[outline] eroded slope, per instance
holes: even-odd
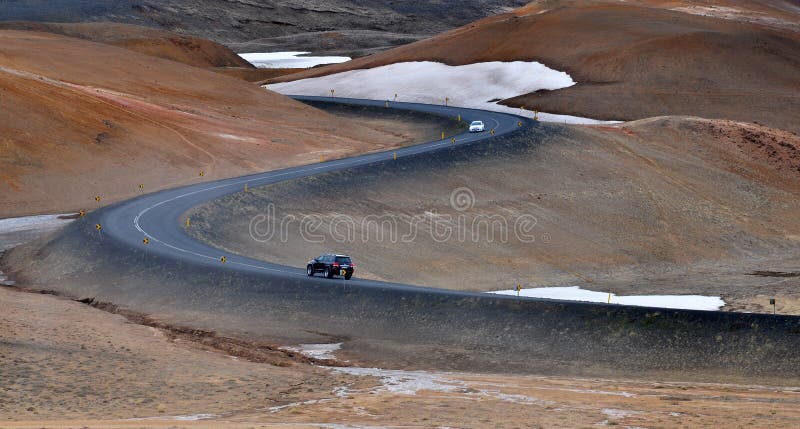
[[[351,120],[338,118],[240,80],[197,68],[104,44],[50,34],[25,31],[0,31],[0,95],[4,103],[0,118],[0,217],[95,208],[94,196],[101,196],[103,204],[137,195],[141,183],[146,191],[190,182],[266,170],[382,148],[405,141],[392,133],[366,128]]]
[[[623,294],[664,294],[695,293],[717,295],[756,311],[768,303],[752,303],[754,296],[776,294],[797,311],[796,277],[777,278],[747,275],[756,270],[789,270],[800,260],[800,198],[800,139],[792,134],[758,126],[727,121],[663,117],[610,127],[566,127],[542,124],[524,135],[438,153],[423,160],[405,161],[380,169],[366,167],[262,188],[248,195],[232,195],[189,213],[197,226],[191,233],[222,248],[294,266],[304,266],[306,259],[327,251],[345,252],[354,256],[360,276],[429,286],[480,291],[537,286],[576,285]],[[359,196],[343,200],[330,190],[354,188]],[[515,228],[519,219],[533,223],[520,236]],[[268,225],[261,214],[276,220]]]
[[[797,119],[800,108],[800,31],[798,10],[786,2],[722,1],[699,4],[690,1],[674,2],[639,1],[635,2],[581,1],[538,1],[510,13],[488,18],[425,40],[347,63],[323,67],[272,80],[276,82],[319,76],[344,71],[408,61],[437,61],[452,65],[491,61],[535,60],[555,69],[568,72],[578,84],[566,89],[525,94],[503,101],[508,105],[549,112],[601,119],[631,120],[663,115],[687,115],[761,123],[796,132],[800,131]]]

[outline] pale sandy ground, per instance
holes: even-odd
[[[625,427],[794,427],[800,422],[800,387],[771,387],[630,380],[609,380],[453,373],[390,373],[392,380],[351,375],[298,362],[287,367],[248,362],[190,342],[172,341],[162,331],[128,322],[124,318],[54,296],[29,293],[0,287],[0,374],[0,428],[124,428],[235,427],[239,428],[318,427],[340,428],[349,427],[591,427],[607,425]],[[206,413],[211,419],[196,421],[180,420]]]

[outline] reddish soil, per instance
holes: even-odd
[[[731,423],[745,427],[791,427],[800,417],[798,387],[666,382],[657,380],[594,379],[487,374],[407,372],[396,378],[411,380],[405,387],[370,376],[355,376],[293,360],[286,366],[272,364],[205,343],[170,330],[132,323],[123,317],[51,295],[28,293],[0,286],[0,345],[0,369],[4,378],[0,390],[0,425],[4,428],[206,428],[431,427],[435,426],[512,428],[620,426],[635,427],[723,427]],[[209,420],[188,420],[204,413]],[[413,383],[418,376],[423,383]]]
[[[104,22],[82,23],[46,23],[24,22],[0,22],[0,30],[21,30],[52,33],[120,47],[135,51],[143,54],[171,60],[198,67],[236,67],[250,69],[255,68],[227,47],[212,41],[162,30],[134,25]]]
[[[406,61],[432,60],[456,65],[487,61],[536,60],[556,69],[568,72],[578,84],[567,89],[523,95],[502,102],[514,106],[524,106],[544,111],[605,119],[631,120],[664,115],[687,115],[761,123],[796,132],[800,131],[800,23],[800,9],[783,1],[723,1],[698,3],[687,1],[636,1],[630,2],[553,0],[536,2],[510,13],[488,18],[432,38],[346,63],[318,68],[272,80],[285,81]],[[724,15],[729,8],[736,12]]]
[[[407,143],[407,139],[385,131],[368,128],[346,118],[337,118],[246,82],[209,71],[107,45],[48,33],[0,30],[0,96],[4,106],[0,118],[0,217],[49,212],[63,212],[98,207],[93,197],[100,196],[103,204],[137,195],[141,183],[145,192],[200,180],[227,177],[359,153]]]

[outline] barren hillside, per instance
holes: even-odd
[[[56,35],[26,31],[0,31],[0,97],[4,106],[0,113],[0,217],[46,212],[97,208],[94,196],[101,196],[101,204],[135,196],[141,183],[145,191],[192,182],[247,173],[372,150],[403,142],[404,138],[388,132],[369,129],[347,119],[335,118],[315,109],[234,78],[104,44]]]
[[[110,23],[48,23],[26,22],[0,22],[0,30],[20,30],[53,33],[112,45],[132,50],[143,54],[176,61],[198,67],[237,67],[250,69],[254,67],[225,46],[211,41],[161,30],[133,25]]]
[[[309,257],[328,251],[345,252],[355,257],[359,276],[430,286],[479,291],[542,286],[579,285],[588,289],[627,294],[702,294],[722,297],[735,308],[764,311],[767,295],[776,294],[787,312],[800,313],[797,276],[770,276],[769,272],[795,272],[800,252],[800,138],[789,133],[755,125],[684,117],[650,119],[617,126],[571,127],[544,124],[523,135],[410,160],[265,187],[250,195],[232,195],[193,212],[198,236],[226,249],[300,267]],[[270,213],[273,203],[275,219],[312,219],[320,222],[324,242],[307,242],[293,225],[289,239],[258,240],[252,229],[253,215]],[[358,188],[361,197],[344,206],[324,190]],[[761,270],[767,275],[750,275]]]
[[[555,69],[568,72],[578,84],[566,89],[539,92],[505,100],[504,104],[549,112],[604,119],[631,120],[664,115],[687,115],[761,123],[796,132],[800,130],[800,9],[788,2],[774,1],[659,2],[655,1],[623,2],[572,0],[550,0],[532,3],[511,13],[485,19],[425,40],[347,63],[328,66],[272,80],[277,81],[294,80],[362,68],[369,68],[398,62],[428,60],[458,65],[487,61],[535,60]]]
[[[15,20],[62,22],[85,22],[108,21],[143,25],[206,38],[226,45],[240,52],[309,50],[331,54],[362,55],[417,40],[487,16],[502,13],[525,4],[527,0],[441,0],[418,2],[403,1],[391,2],[372,0],[296,0],[288,1],[266,0],[236,1],[194,0],[21,0],[4,3],[0,11],[0,21]]]

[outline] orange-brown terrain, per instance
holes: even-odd
[[[541,0],[507,14],[490,17],[431,38],[346,63],[317,68],[272,80],[279,82],[407,61],[437,61],[452,65],[489,61],[538,61],[552,68],[568,72],[578,84],[570,88],[526,94],[501,102],[508,105],[599,119],[631,120],[664,115],[688,115],[759,123],[796,132],[800,131],[800,32],[800,9],[790,1],[717,1],[713,2],[671,1]]]
[[[570,74],[579,84],[562,90],[521,95],[502,103],[557,113],[633,122],[590,127],[537,124],[514,136],[427,155],[401,167],[334,173],[237,193],[192,210],[193,235],[224,249],[298,267],[312,255],[333,250],[352,254],[360,268],[355,276],[464,290],[569,285],[624,294],[694,293],[724,297],[727,310],[768,312],[768,299],[777,297],[779,314],[800,314],[800,113],[800,7],[784,0],[542,0],[423,41],[341,64],[307,70],[256,70],[224,46],[189,36],[122,24],[0,23],[0,217],[91,209],[102,205],[159,189],[389,148],[436,136],[443,124],[349,108],[319,110],[246,82],[290,80],[404,61],[431,60],[455,65],[484,61],[534,60]],[[800,421],[800,390],[743,374],[743,385],[673,381],[681,374],[667,373],[645,379],[609,379],[505,374],[500,363],[494,374],[353,368],[345,349],[329,360],[316,360],[264,343],[159,322],[158,315],[129,314],[110,305],[97,308],[59,296],[0,286],[0,428],[352,427],[796,427]],[[329,226],[334,219],[418,215],[481,217],[532,215],[535,242],[499,242],[480,237],[439,242],[423,229],[412,243],[371,241],[308,243],[292,228],[287,242],[254,240],[249,227],[253,217],[267,212],[267,203],[275,203],[276,215],[313,215]],[[324,191],[328,185],[358,189],[358,197],[346,203]],[[465,188],[474,196],[466,209],[453,206],[454,191]]]
[[[155,57],[172,60],[197,67],[205,68],[252,82],[258,82],[296,72],[303,69],[258,69],[225,46],[209,40],[152,28],[133,25],[107,22],[75,23],[58,23],[11,21],[0,23],[0,30],[19,30],[52,33],[112,45]]]
[[[526,133],[451,153],[432,155],[394,170],[391,166],[331,174],[259,188],[248,194],[233,194],[192,210],[193,234],[223,249],[301,268],[309,256],[334,250],[354,256],[359,266],[358,276],[442,288],[477,291],[572,285],[625,295],[692,294],[722,296],[729,310],[767,312],[770,297],[777,297],[782,314],[800,314],[797,265],[800,256],[800,138],[792,133],[752,124],[686,117],[660,117],[611,126],[582,127],[543,124]],[[289,227],[287,239],[258,240],[251,223],[259,215],[272,215],[270,205],[274,206],[274,219],[301,219],[311,215],[321,226],[322,241],[308,242],[299,227]],[[533,241],[520,240],[513,226],[521,215],[534,219]],[[411,219],[426,219],[436,217],[456,232],[446,239],[433,235],[431,222],[412,224]],[[345,205],[325,190],[358,188],[362,197]],[[470,203],[464,211],[453,206],[453,195],[466,194]]]
[[[98,22],[82,23],[53,23],[12,21],[10,22],[0,22],[0,29],[52,33],[111,45],[135,51],[143,54],[171,60],[198,67],[228,67],[253,69],[254,67],[225,46],[212,41],[162,30],[127,24]]]
[[[311,162],[408,143],[410,136],[369,128],[347,118],[338,118],[240,80],[199,68],[105,44],[47,33],[0,30],[0,98],[4,104],[0,119],[0,217],[95,208],[94,196],[101,196],[103,204],[137,195],[141,183],[146,193],[164,187]]]
[[[0,386],[0,428],[223,428],[417,427],[568,428],[601,426],[717,428],[733,421],[740,427],[790,427],[800,419],[799,395],[797,387],[671,382],[667,380],[622,380],[463,373],[334,369],[312,366],[299,359],[283,358],[274,363],[258,363],[167,330],[130,323],[122,316],[110,314],[73,301],[0,287],[0,297],[4,310],[0,315],[0,367],[3,377]]]

